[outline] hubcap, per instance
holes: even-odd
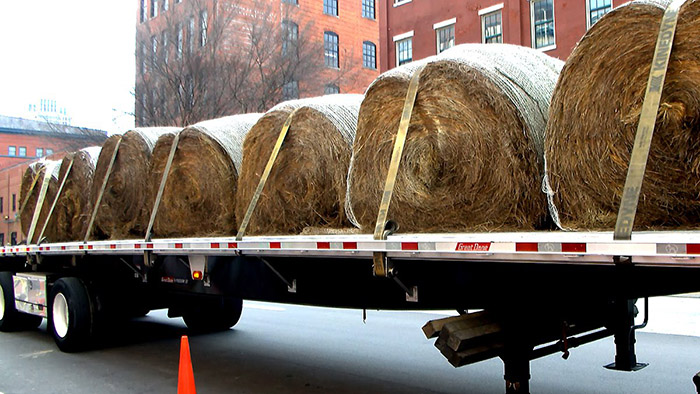
[[[5,301],[4,292],[2,288],[2,286],[0,286],[0,319],[1,321],[4,317],[5,309]]]
[[[68,307],[66,299],[63,293],[58,293],[55,297],[53,302],[52,317],[53,315],[52,321],[54,328],[55,332],[60,338],[64,338],[68,332],[69,318]]]

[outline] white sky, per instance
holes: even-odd
[[[126,131],[133,126],[134,45],[137,10],[137,0],[94,1],[88,0],[0,0],[0,114],[11,116],[26,116],[29,103],[38,103],[40,98],[56,99],[58,107],[65,107],[75,126],[88,127],[106,130],[111,133]]]

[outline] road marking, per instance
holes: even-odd
[[[39,356],[45,355],[46,354],[51,353],[55,350],[43,350],[45,351],[40,351],[32,353],[23,354],[18,357],[22,358],[36,358]]]
[[[280,307],[274,306],[261,303],[247,301],[244,303],[244,307],[246,308],[262,310],[271,311],[284,311],[287,309]]]

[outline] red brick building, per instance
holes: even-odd
[[[623,0],[470,0],[385,0],[380,2],[379,12],[381,53],[380,58],[382,72],[401,64],[434,55],[456,44],[502,42],[536,48],[554,57],[566,60],[576,44],[592,24],[615,6],[622,4]]]
[[[159,94],[166,82],[149,83],[165,68],[172,70],[189,56],[205,57],[206,49],[211,47],[214,39],[217,53],[232,53],[251,46],[252,29],[261,28],[256,37],[265,41],[263,51],[285,54],[290,46],[302,41],[314,47],[313,52],[304,52],[304,58],[314,57],[319,67],[307,70],[274,69],[275,65],[270,63],[262,64],[251,78],[268,78],[259,76],[272,69],[282,80],[277,91],[268,94],[280,96],[264,108],[245,109],[240,112],[257,112],[266,110],[283,99],[317,96],[332,93],[364,93],[365,89],[379,75],[379,24],[377,18],[376,0],[138,0],[137,24],[136,79],[136,125],[148,125],[148,111],[156,113],[161,106],[163,112],[180,110],[177,105],[166,108],[165,100],[175,94],[192,94],[196,103],[197,75],[188,70],[183,77],[182,89],[178,90],[167,87],[171,93]],[[272,56],[258,50],[246,57]],[[223,33],[219,33],[216,24],[224,24]],[[219,45],[216,37],[225,36]],[[253,22],[257,19],[262,22],[257,26]],[[187,86],[194,74],[192,86]],[[208,101],[202,98],[199,103]]]
[[[0,244],[19,242],[24,238],[21,232],[18,215],[21,203],[20,198],[20,187],[25,170],[30,163],[47,156],[51,159],[60,159],[67,153],[81,149],[88,146],[101,145],[107,137],[105,132],[101,131],[39,121],[12,117],[0,116]]]

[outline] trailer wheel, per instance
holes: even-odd
[[[93,308],[86,285],[78,278],[69,277],[60,279],[55,282],[51,291],[49,313],[49,327],[56,343],[60,350],[66,352],[73,352],[85,349],[89,343],[93,334],[94,318]]]
[[[211,332],[227,330],[234,326],[239,321],[242,311],[242,299],[231,297],[220,297],[213,301],[198,304],[190,308],[183,313],[183,319],[188,328],[193,331],[200,332]]]
[[[31,315],[17,311],[15,307],[14,292],[14,286],[11,272],[0,272],[0,331],[6,332],[27,329],[35,329],[41,324],[43,317]]]

